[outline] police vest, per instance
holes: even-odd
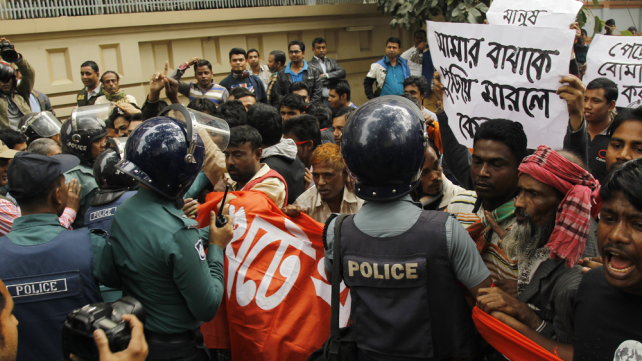
[[[5,236],[0,238],[0,277],[4,282],[15,304],[14,313],[19,322],[18,329],[19,335],[17,361],[28,360],[63,360],[62,341],[62,328],[67,315],[75,309],[91,303],[101,302],[99,292],[93,277],[93,258],[91,237],[88,229],[64,230],[53,239],[40,245],[22,246],[14,244]]]
[[[137,193],[137,191],[127,191],[119,197],[108,203],[95,206],[90,206],[85,214],[85,227],[92,229],[101,229],[110,234],[110,229],[113,217],[118,207],[125,201]]]
[[[464,358],[472,355],[474,348],[474,331],[470,310],[467,306],[462,292],[453,273],[448,253],[445,226],[448,212],[423,211],[416,224],[407,231],[398,236],[382,238],[368,236],[356,227],[352,216],[347,217],[342,225],[341,253],[342,257],[342,273],[345,284],[349,287],[352,298],[351,325],[355,333],[358,347],[363,350],[402,360],[409,358],[436,359],[451,357]]]

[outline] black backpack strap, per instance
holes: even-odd
[[[336,218],[334,232],[333,257],[332,289],[331,300],[331,338],[337,341],[332,343],[329,353],[338,354],[339,350],[340,332],[339,327],[340,284],[342,279],[340,270],[342,261],[341,256],[341,250],[340,246],[341,242],[341,227],[344,220],[348,215],[342,214]]]

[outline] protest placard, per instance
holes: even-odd
[[[493,25],[509,25],[529,27],[542,27],[563,28],[568,29],[571,24],[575,22],[577,14],[582,6],[582,2],[574,0],[494,0],[491,5],[486,15],[489,23]]]
[[[445,89],[443,103],[451,127],[460,143],[472,148],[474,135],[479,125],[489,119],[500,118],[521,122],[528,137],[528,147],[534,149],[542,144],[561,149],[569,117],[566,102],[556,94],[561,77],[569,74],[569,65],[575,32],[567,29],[515,27],[507,31],[505,26],[434,22],[427,22],[428,38],[433,63],[440,76]]]
[[[599,77],[605,77],[615,82],[618,86],[619,95],[616,104],[619,107],[638,107],[642,102],[642,41],[639,37],[613,36],[608,36],[597,34],[593,37],[587,56],[587,67],[583,82],[587,83]]]

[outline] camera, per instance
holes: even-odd
[[[11,63],[17,62],[18,58],[18,53],[14,50],[14,45],[9,42],[5,40],[4,40],[0,42],[0,55],[4,61]]]
[[[124,297],[114,302],[90,304],[75,310],[67,315],[63,328],[62,337],[63,353],[66,360],[70,360],[70,353],[87,361],[99,361],[99,353],[93,337],[93,332],[98,329],[102,329],[105,333],[109,342],[109,346],[112,352],[118,352],[126,349],[131,339],[131,328],[128,322],[122,319],[123,314],[134,314],[143,324],[145,320],[145,313],[141,303],[133,297]]]

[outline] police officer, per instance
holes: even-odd
[[[469,310],[457,282],[461,282],[469,291],[471,296],[476,297],[478,288],[490,286],[491,282],[488,271],[468,234],[459,223],[444,212],[423,211],[420,203],[413,202],[409,193],[418,185],[426,153],[425,129],[422,114],[418,107],[408,100],[398,96],[385,96],[369,101],[352,114],[344,129],[341,142],[341,151],[347,170],[356,182],[355,191],[357,196],[367,201],[359,212],[346,218],[341,225],[341,274],[353,298],[351,314],[360,360],[435,360],[470,357],[474,350],[474,332]],[[336,218],[332,217],[326,224],[326,272],[331,279]]]
[[[97,228],[105,231],[109,233],[113,217],[118,207],[125,201],[138,192],[135,189],[138,183],[134,178],[118,170],[115,166],[121,159],[121,155],[124,151],[125,142],[127,138],[113,138],[107,141],[111,147],[107,149],[95,160],[93,168],[94,176],[100,190],[98,192],[90,202],[90,206],[85,215],[85,226],[91,229]]]
[[[50,111],[43,111],[38,113],[27,113],[21,120],[18,129],[27,139],[27,145],[30,145],[34,140],[42,138],[50,138],[60,145],[60,137],[61,123]]]
[[[127,140],[124,159],[115,167],[136,179],[140,186],[138,193],[121,204],[112,220],[110,241],[113,247],[113,254],[124,293],[134,297],[142,303],[146,312],[145,332],[150,352],[147,360],[169,359],[176,360],[210,360],[198,327],[205,321],[211,320],[215,315],[224,292],[223,265],[223,250],[232,238],[231,217],[225,227],[197,229],[197,222],[182,216],[183,196],[187,191],[203,165],[205,158],[205,151],[202,140],[192,122],[184,123],[173,118],[161,116],[147,120],[134,130]],[[191,119],[185,110],[184,119]],[[204,250],[209,244],[207,255]]]
[[[78,179],[78,184],[82,186],[81,191],[80,208],[72,225],[76,229],[84,226],[85,215],[91,201],[98,191],[98,186],[94,178],[93,169],[93,162],[105,149],[106,143],[107,129],[104,121],[111,113],[113,106],[109,104],[73,108],[71,117],[63,123],[60,136],[63,154],[72,154],[80,159],[80,164],[65,174],[66,180]]]
[[[106,242],[106,232],[90,233],[89,229],[67,230],[60,224],[58,217],[62,214],[67,202],[68,191],[63,174],[79,164],[78,158],[70,155],[44,156],[32,153],[18,152],[8,169],[9,191],[21,208],[22,216],[14,220],[11,232],[0,238],[0,278],[4,280],[15,303],[14,313],[19,320],[18,360],[63,360],[61,337],[62,327],[67,314],[76,308],[101,300],[95,280],[108,282],[115,273],[111,259],[111,252],[105,252]],[[115,277],[110,283],[117,282]]]

